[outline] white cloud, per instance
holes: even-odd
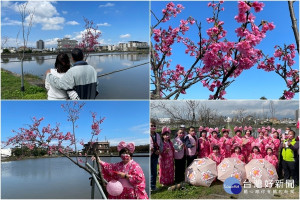
[[[57,40],[61,38],[53,38],[51,39],[47,39],[43,42],[45,42],[45,46],[48,47],[56,47],[57,45]]]
[[[33,23],[33,25],[39,24],[42,26],[42,30],[59,30],[63,29],[63,25],[65,21],[65,18],[59,16],[59,14],[55,6],[53,4],[56,2],[38,1],[29,1],[25,10],[34,12]],[[14,3],[11,7],[14,11],[19,12],[19,6],[23,4],[18,3]],[[25,19],[27,23],[28,23],[30,19],[28,15]]]
[[[111,24],[110,24],[106,22],[104,23],[97,24],[97,26],[111,26]]]
[[[68,12],[66,11],[62,11],[63,14],[68,14]]]
[[[73,36],[70,35],[66,35],[63,37],[67,38],[71,38]]]
[[[119,36],[121,37],[119,38],[128,38],[132,35],[128,34],[124,34]]]
[[[13,25],[11,26],[17,25],[21,25],[22,24],[21,21],[16,20],[12,20],[7,17],[2,21],[1,25],[6,26],[8,26]]]
[[[107,2],[109,3],[99,5],[100,8],[105,7],[112,7],[116,4],[111,3]]]
[[[75,21],[69,21],[65,24],[72,25],[79,25],[79,23]]]

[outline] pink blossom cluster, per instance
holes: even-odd
[[[97,120],[96,118],[97,114],[94,112],[92,112],[92,116],[93,120],[91,127],[92,131],[92,135],[99,135],[101,131],[100,127],[100,123],[101,125],[105,119],[106,118],[104,118]]]
[[[224,2],[222,1],[218,3],[210,2],[207,5],[213,9],[213,15],[205,20],[213,26],[206,30],[207,39],[202,36],[201,32],[199,32],[200,42],[193,42],[190,38],[184,37],[185,33],[191,28],[187,25],[196,23],[197,27],[201,31],[201,24],[197,24],[194,18],[190,17],[186,20],[180,20],[180,26],[173,29],[170,25],[168,29],[158,28],[153,29],[154,51],[157,67],[152,66],[152,70],[158,70],[160,84],[161,88],[160,94],[167,96],[166,93],[176,90],[182,94],[186,94],[186,90],[185,83],[201,81],[204,87],[208,88],[212,92],[216,91],[215,95],[210,95],[208,99],[224,99],[225,91],[232,79],[237,78],[243,71],[251,68],[261,61],[264,56],[262,50],[256,48],[266,36],[266,32],[274,30],[275,26],[273,22],[261,21],[260,25],[255,24],[255,17],[251,10],[252,7],[256,13],[263,10],[264,4],[260,2],[250,2],[238,1],[238,15],[234,18],[241,25],[234,30],[238,37],[238,41],[228,41],[226,38],[227,32],[224,28],[224,22],[219,19],[219,13],[225,9],[221,7]],[[202,61],[203,65],[189,68],[178,64],[175,65],[175,69],[170,68],[170,61],[166,61],[166,57],[172,56],[172,45],[176,42],[186,45],[185,53],[193,57],[197,60]],[[279,50],[275,52],[276,56],[264,60],[259,66],[266,71],[274,71],[276,68],[275,64],[275,59],[280,57],[281,60],[286,61],[288,66],[294,65],[295,50],[290,50],[294,47],[290,45],[289,49],[290,53],[286,54]],[[170,20],[170,16],[176,17],[179,12],[172,1],[163,11],[164,17],[169,17],[164,22]],[[298,71],[289,70],[289,77],[295,76]],[[292,97],[291,90],[285,92],[285,96],[288,98]],[[295,86],[295,81],[287,80],[287,84]]]
[[[162,21],[165,22],[169,21],[172,16],[175,17],[176,17],[178,13],[182,13],[181,12],[184,8],[181,4],[177,4],[175,7],[175,4],[172,2],[171,2],[167,4],[165,9],[162,10],[162,12],[164,15]]]
[[[289,45],[282,48],[281,47],[276,45],[275,48],[274,56],[270,57],[265,57],[265,59],[259,63],[258,67],[256,68],[269,72],[273,71],[278,74],[285,80],[288,90],[285,90],[283,93],[284,98],[288,100],[293,98],[295,94],[295,92],[299,91],[299,71],[291,67],[295,64],[294,60],[296,56],[295,47],[294,43]]]

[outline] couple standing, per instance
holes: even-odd
[[[55,68],[51,69],[46,72],[46,77],[45,86],[48,91],[48,100],[60,100],[69,99],[73,100],[86,99],[95,99],[98,93],[97,88],[97,72],[93,67],[83,60],[84,56],[82,50],[78,48],[74,48],[71,53],[72,55],[72,59],[74,63],[72,68],[71,68],[70,60],[68,55],[64,53],[59,53],[56,59]]]

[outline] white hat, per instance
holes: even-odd
[[[180,128],[185,128],[185,125],[180,125]]]

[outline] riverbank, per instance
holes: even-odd
[[[56,156],[50,156],[46,155],[44,156],[32,156],[16,157],[17,156],[5,157],[1,158],[1,162],[17,161],[21,160],[34,159],[48,158],[52,158],[65,157],[63,156],[58,155]],[[145,152],[146,153],[135,154],[134,153],[133,158],[136,157],[149,157],[149,153]],[[121,157],[117,154],[112,154],[114,155],[100,155],[100,157]],[[81,155],[83,156],[77,156],[77,157],[84,158],[87,156]],[[74,154],[69,157],[76,157]],[[92,155],[89,155],[86,157],[92,157]]]
[[[6,70],[2,69],[1,70],[1,95],[2,99],[47,99],[47,91],[44,87],[44,81],[40,78],[37,76],[32,75],[28,74],[25,74],[24,79],[24,83],[25,91],[23,92],[20,91],[21,85],[21,76]]]
[[[102,51],[100,52],[92,52],[88,55],[92,56],[91,55],[102,53],[105,54],[117,54],[115,53],[123,54],[121,53],[127,54],[131,53],[138,54],[147,54],[150,52],[148,51]],[[25,57],[41,56],[45,56],[58,55],[59,52],[48,52],[46,53],[24,53]],[[21,55],[17,53],[11,53],[9,54],[1,54],[1,58],[14,58],[21,57]],[[72,52],[64,52],[69,54]]]

